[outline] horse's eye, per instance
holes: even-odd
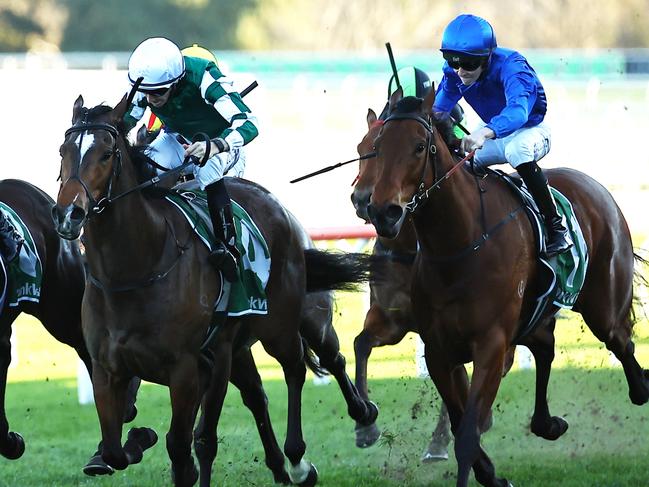
[[[100,157],[101,162],[105,162],[109,160],[113,154],[112,151],[107,151],[102,154],[101,159]]]
[[[418,143],[416,146],[416,152],[417,154],[421,154],[425,149],[426,148],[424,143]]]

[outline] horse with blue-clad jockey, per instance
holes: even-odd
[[[568,429],[565,419],[550,415],[547,403],[547,388],[554,352],[555,313],[562,307],[579,312],[590,329],[622,363],[632,403],[640,405],[649,401],[649,375],[635,359],[632,335],[634,322],[633,301],[634,265],[637,261],[627,223],[610,193],[600,184],[579,171],[562,168],[547,171],[551,189],[536,162],[549,151],[549,133],[542,125],[547,103],[539,81],[521,54],[496,47],[494,31],[484,19],[462,15],[449,24],[443,35],[444,78],[438,92],[432,91],[423,99],[403,96],[400,89],[390,99],[389,114],[374,140],[376,178],[367,212],[379,235],[393,239],[411,215],[419,247],[412,277],[412,304],[429,371],[449,411],[458,465],[457,487],[467,487],[472,468],[479,484],[491,487],[511,486],[506,479],[497,477],[493,463],[480,444],[480,427],[488,416],[499,387],[507,350],[516,343],[530,348],[537,363],[536,401],[530,429],[537,435],[554,441]],[[457,142],[449,135],[451,128],[444,114],[462,95],[486,122],[459,143],[468,154],[465,158],[449,150]],[[520,179],[487,167],[494,163],[508,162],[519,170]],[[464,364],[473,361],[473,374],[470,381]]]

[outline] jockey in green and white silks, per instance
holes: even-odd
[[[245,167],[243,147],[258,135],[256,119],[233,86],[233,82],[222,73],[215,63],[204,59],[183,55],[177,45],[165,38],[149,38],[141,43],[134,51],[129,60],[129,80],[131,84],[142,78],[131,108],[124,118],[128,128],[132,127],[143,116],[147,106],[163,122],[164,128],[151,144],[148,153],[155,162],[166,168],[173,168],[181,165],[187,156],[194,156],[200,160],[206,152],[207,143],[203,141],[190,143],[195,134],[202,132],[208,135],[211,140],[209,149],[210,157],[203,167],[194,167],[194,175],[202,189],[206,189],[209,208],[215,234],[220,243],[210,256],[210,262],[220,269],[228,280],[236,279],[238,253],[234,244],[236,235],[234,229],[229,197],[222,178],[226,175],[241,176]]]

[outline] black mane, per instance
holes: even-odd
[[[459,139],[455,136],[454,129],[454,125],[449,116],[439,117],[433,114],[432,118],[432,122],[439,132],[447,146],[450,148],[457,148],[459,145]],[[396,105],[390,113],[393,114],[421,114],[421,106],[423,102],[422,98],[411,96],[407,96],[398,101]]]
[[[151,162],[152,160],[146,153],[147,146],[143,147],[134,146],[130,143],[126,134],[126,127],[122,119],[117,123],[116,127],[119,133],[123,138],[128,154],[134,165],[136,172],[138,184],[150,179],[156,175],[155,168]],[[103,104],[101,104],[87,110],[86,115],[86,119],[87,123],[99,123],[104,121],[106,115],[112,111],[113,107]]]

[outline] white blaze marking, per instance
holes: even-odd
[[[84,132],[79,134],[78,138],[76,139],[76,143],[79,147],[80,153],[80,161],[82,161],[87,151],[91,148],[94,143],[94,135]]]

